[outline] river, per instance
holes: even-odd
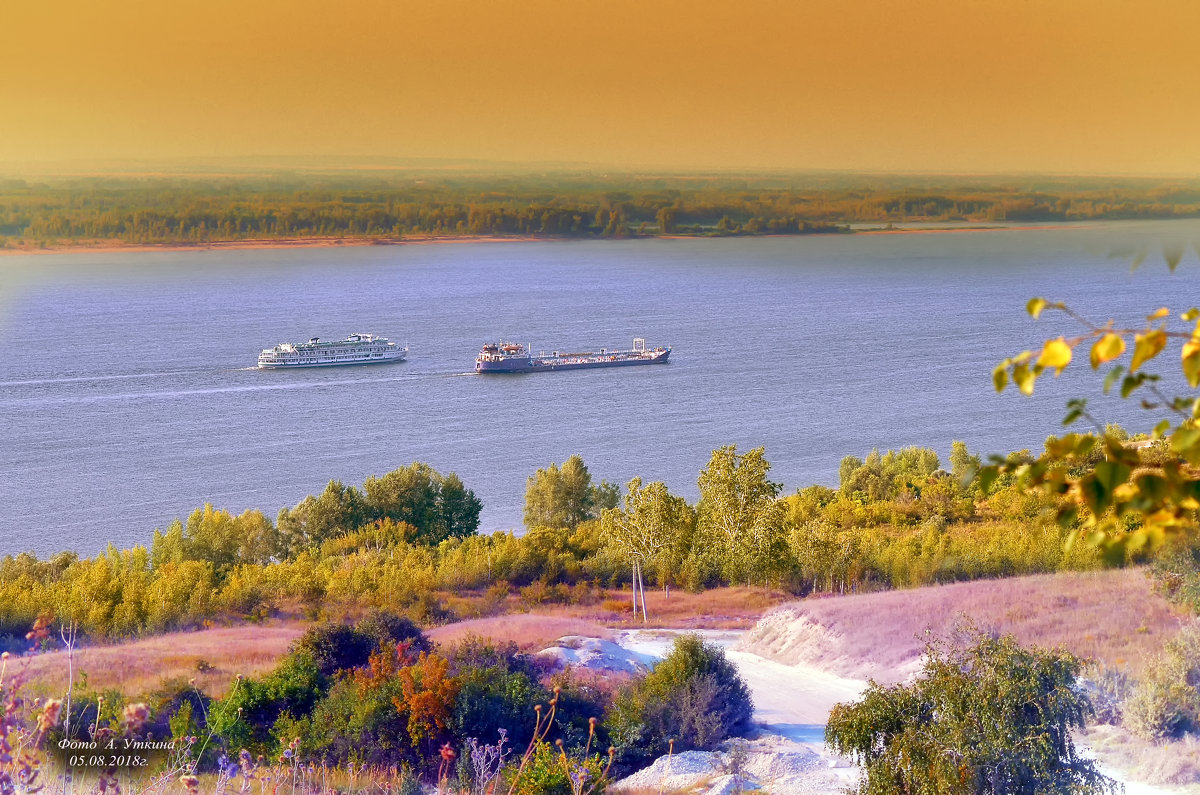
[[[1059,314],[1033,323],[1023,306],[1035,294],[1066,301],[1090,317],[1133,323],[1160,304],[1180,309],[1200,302],[1200,273],[1193,250],[1172,275],[1155,250],[1135,273],[1113,246],[1190,238],[1196,227],[1176,222],[978,231],[673,240],[493,242],[332,248],[47,254],[0,256],[0,552],[76,550],[84,553],[148,542],[152,531],[208,502],[235,512],[258,507],[271,516],[336,478],[352,484],[417,460],[457,474],[483,499],[482,531],[520,528],[525,482],[535,469],[579,453],[597,481],[663,480],[676,492],[695,500],[697,475],[716,446],[765,447],[773,475],[788,491],[815,483],[835,485],[842,457],[910,445],[932,446],[945,461],[955,438],[984,453],[1034,448],[1058,429],[1068,397],[1099,393],[1099,381],[1084,364],[1039,384],[1035,398],[993,393],[990,372],[999,359],[1079,328]],[[506,338],[546,350],[628,348],[633,337],[674,347],[669,365],[483,378],[472,373],[474,355],[485,341]],[[259,349],[284,341],[339,338],[359,331],[381,334],[411,347],[408,362],[371,367],[262,372],[254,367]],[[1102,418],[1144,431],[1154,423],[1135,405],[1107,399],[1096,404]]]

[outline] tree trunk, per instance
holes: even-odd
[[[636,556],[632,562],[632,573],[629,580],[631,586],[634,591],[634,617],[637,618],[637,559]]]
[[[641,596],[641,603],[643,618],[643,623],[648,623],[648,615],[646,609],[644,583],[642,579],[641,564],[639,560],[638,569],[638,574],[639,588]]]

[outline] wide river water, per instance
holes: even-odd
[[[1056,382],[1046,377],[1033,398],[993,392],[990,371],[1000,359],[1079,328],[1060,315],[1031,321],[1023,306],[1035,294],[1065,301],[1090,317],[1132,323],[1162,304],[1179,310],[1200,302],[1200,268],[1191,249],[1173,276],[1155,250],[1196,230],[1179,222],[1040,229],[737,239],[478,243],[277,250],[53,254],[0,256],[0,554],[32,549],[39,554],[148,543],[152,531],[208,502],[235,512],[258,507],[271,516],[336,478],[351,484],[417,460],[457,474],[483,499],[482,530],[520,529],[526,479],[539,467],[580,453],[597,481],[663,480],[676,492],[695,500],[697,474],[719,445],[765,446],[774,477],[789,491],[815,483],[835,485],[842,457],[910,445],[931,446],[946,462],[952,439],[984,453],[1033,448],[1059,429],[1067,397],[1099,394],[1099,381],[1082,362]],[[673,347],[670,365],[508,376],[475,376],[472,361],[483,342],[504,337],[550,351],[628,347],[634,336]],[[405,364],[292,371],[255,370],[258,350],[282,341],[340,338],[358,331],[379,333],[411,347]],[[1136,404],[1096,401],[1101,418],[1145,431],[1154,423]],[[1112,248],[1149,241],[1151,254],[1136,273]],[[1176,352],[1160,369],[1178,368]]]

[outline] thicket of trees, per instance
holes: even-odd
[[[406,235],[536,235],[574,237],[625,237],[662,234],[797,234],[844,231],[846,222],[890,222],[914,220],[1029,221],[1194,217],[1200,214],[1200,183],[1137,180],[1097,183],[1086,180],[963,180],[827,178],[813,175],[725,177],[599,176],[570,174],[517,177],[416,172],[351,175],[202,178],[99,178],[44,181],[0,180],[0,243],[111,240],[133,243],[195,243],[249,239],[309,237],[400,237]]]
[[[945,471],[932,451],[912,448],[844,459],[838,489],[814,486],[783,496],[761,448],[743,452],[727,447],[715,450],[699,477],[700,500],[693,506],[659,482],[629,481],[623,493],[603,482],[597,487],[579,457],[541,469],[528,480],[526,534],[476,535],[480,500],[458,479],[418,463],[366,481],[361,489],[336,482],[271,520],[256,510],[236,516],[208,505],[154,535],[150,546],[108,551],[89,560],[66,552],[42,561],[27,553],[0,558],[0,635],[22,637],[34,620],[49,613],[93,636],[116,638],[199,625],[208,620],[264,617],[279,609],[334,616],[375,606],[391,606],[426,624],[451,620],[454,594],[470,592],[478,596],[465,609],[479,613],[498,611],[515,590],[527,604],[598,601],[602,590],[639,581],[646,587],[675,586],[695,590],[727,584],[778,587],[794,593],[859,591],[1062,570],[1075,570],[1151,560],[1163,551],[1131,547],[1120,560],[1105,560],[1095,545],[1066,543],[1076,530],[1057,523],[1058,497],[1023,487],[1014,472],[987,484]],[[951,468],[966,474],[979,462],[958,442],[951,453]],[[1160,442],[1133,452],[1149,465],[1171,455]],[[1023,451],[1010,457],[1014,464],[1035,459]]]

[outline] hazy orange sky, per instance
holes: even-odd
[[[816,168],[922,171],[1006,171],[1200,174],[1200,4],[1190,0],[742,0],[738,2],[589,0],[4,0],[0,13],[0,162],[260,155],[426,157],[585,163],[643,168]]]

